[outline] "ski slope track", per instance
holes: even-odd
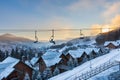
[[[118,57],[120,57],[120,49],[113,49],[115,50],[109,51],[111,52],[107,54],[96,58],[92,60],[88,61],[81,65],[73,69],[60,74],[49,79],[50,80],[75,80],[75,78],[86,72],[92,70],[90,69],[95,68],[105,63],[106,62],[111,61],[109,62],[116,61],[114,60]],[[91,64],[91,68],[90,66]]]

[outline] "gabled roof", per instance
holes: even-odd
[[[86,48],[85,51],[86,54],[89,55],[90,55],[93,50],[93,48]]]
[[[8,76],[16,69],[9,67],[4,67],[4,70],[3,68],[1,73],[0,71],[0,80],[7,77]],[[0,64],[0,66],[1,66],[1,65]],[[0,68],[0,70],[1,70],[1,69]]]
[[[47,67],[49,67],[58,63],[60,63],[58,62],[62,59],[60,57],[61,53],[54,51],[47,51],[42,57],[42,58],[44,61]]]
[[[73,58],[79,58],[83,55],[84,51],[87,55],[90,55],[92,52],[93,51],[97,53],[98,53],[100,49],[98,48],[85,48],[87,49],[83,49],[71,50],[68,52]]]
[[[31,64],[34,65],[38,62],[39,58],[37,57],[33,57],[30,61]]]
[[[115,46],[119,46],[120,44],[118,41],[106,41],[104,44],[104,46],[108,46],[109,44],[113,44]]]
[[[7,57],[6,59],[1,62],[4,63],[9,63],[12,64],[8,67],[13,67],[18,63],[19,63],[20,60],[12,57]]]
[[[95,53],[100,53],[98,52],[102,49],[98,48],[86,48],[85,51],[87,55],[91,54],[93,50]]]
[[[70,50],[68,53],[74,58],[80,58],[84,52],[84,50],[83,49],[80,49],[76,50]]]
[[[97,54],[100,50],[100,48],[93,48],[93,49]]]
[[[63,48],[58,51],[61,53],[67,49],[68,47],[69,46],[64,46]]]
[[[32,68],[32,66],[30,62],[30,61],[27,60],[26,59],[25,64]]]
[[[15,70],[14,66],[18,64],[20,61],[20,60],[12,57],[8,57],[0,63],[0,80],[7,77]],[[31,66],[30,68],[32,69]]]
[[[0,80],[7,77],[8,76],[14,71],[14,68],[11,66],[13,66],[13,62],[5,63],[1,62],[0,65]]]

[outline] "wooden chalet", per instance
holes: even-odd
[[[88,61],[88,56],[85,51],[84,53],[83,51],[83,53],[79,59],[78,60],[79,64],[83,63],[87,61]]]
[[[115,41],[106,41],[104,44],[104,46],[109,48],[110,49],[115,49],[119,47],[120,46],[119,42]]]
[[[87,61],[87,55],[84,50],[85,49],[79,49],[77,50],[70,50],[66,56],[68,59],[68,61],[71,57],[74,61],[76,58],[79,64],[80,64],[86,61]]]
[[[25,75],[27,72],[30,78],[30,80],[32,80],[32,73],[33,69],[21,61],[17,59],[11,57],[7,57],[4,61],[1,62],[1,64],[6,64],[4,66],[8,67],[4,69],[3,72],[0,73],[0,75],[6,72],[8,72],[4,70],[8,70],[9,73],[10,74],[6,76],[6,74],[4,77],[4,74],[2,80],[10,80],[14,78],[19,80],[23,80],[25,76]],[[9,68],[10,69],[8,69],[8,68]],[[10,71],[12,72],[9,72]]]
[[[61,59],[60,56],[61,54],[59,52],[53,51],[47,51],[43,56],[42,55],[38,61],[39,65],[39,70],[42,74],[46,68],[50,68],[52,72],[53,72],[55,68],[57,63],[59,63]]]

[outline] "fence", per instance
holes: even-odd
[[[92,69],[91,70],[76,76],[75,75],[68,78],[65,80],[86,80],[104,71],[118,64],[118,62],[117,64],[114,60],[113,62],[107,61],[109,62],[106,62],[103,64],[99,66]]]

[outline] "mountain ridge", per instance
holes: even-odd
[[[21,42],[34,41],[27,38],[17,36],[9,33],[5,33],[5,34],[0,35],[0,41],[5,41],[3,42],[8,41],[17,41]]]

